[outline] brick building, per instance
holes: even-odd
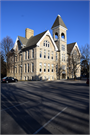
[[[75,77],[73,76],[73,65],[71,69],[71,66],[69,65],[73,64],[67,59],[71,58],[72,54],[76,53],[75,54],[79,56],[79,62],[80,60],[80,51],[78,46],[76,42],[75,43],[67,44],[67,28],[62,19],[60,15],[58,15],[51,29],[52,29],[53,37],[50,33],[49,30],[43,32],[39,34],[34,36],[34,31],[28,28],[26,28],[25,33],[25,37],[18,36],[16,40],[13,48],[10,52],[9,59],[8,57],[8,61],[10,64],[10,68],[8,72],[7,71],[7,76],[11,76],[16,78],[19,80],[46,80],[67,79],[67,77],[71,78]],[[76,72],[77,77],[80,77],[81,72],[80,65],[78,67],[77,74]],[[72,72],[70,72],[71,70],[72,70]]]

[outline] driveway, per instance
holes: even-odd
[[[38,81],[20,82],[16,83],[2,84],[1,87],[1,133],[4,134],[88,134],[89,132],[89,88],[85,83],[85,81],[70,81],[65,80],[61,81]]]

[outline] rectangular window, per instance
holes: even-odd
[[[62,55],[62,62],[63,60],[63,53]]]
[[[50,51],[48,49],[48,59],[50,59]]]
[[[27,67],[28,67],[27,72],[29,72],[29,64],[28,62]]]
[[[15,56],[15,61],[17,61],[17,56]]]
[[[52,73],[54,70],[54,65],[52,63]]]
[[[65,51],[65,45],[62,45],[62,51]]]
[[[24,71],[26,74],[26,63],[24,67]]]
[[[27,54],[26,50],[25,53],[25,59],[26,61]]]
[[[50,64],[48,64],[48,72],[50,72]]]
[[[50,80],[50,76],[49,75],[48,80]]]
[[[57,59],[57,51],[56,53],[56,61]]]
[[[62,65],[62,70],[65,70],[66,66],[65,68],[65,65]]]
[[[56,65],[56,74],[58,71],[58,65]]]
[[[28,60],[29,58],[29,49],[28,51]]]
[[[45,46],[45,42],[44,40],[43,46]]]
[[[31,66],[31,72],[34,72],[34,63],[32,63]]]
[[[40,59],[42,56],[42,49],[40,49]]]
[[[24,80],[26,80],[26,76],[25,75]]]
[[[22,66],[20,66],[20,73],[22,73]]]
[[[48,43],[48,47],[50,47],[49,41]]]
[[[42,71],[42,63],[39,64],[40,68],[41,69],[39,69],[41,73]]]
[[[13,65],[12,67],[12,74],[13,72]]]
[[[46,42],[46,48],[47,46],[47,40]]]
[[[46,50],[44,48],[44,58],[46,58]]]
[[[64,55],[64,62],[65,60],[65,53]]]
[[[65,54],[62,54],[62,61],[65,61]]]
[[[34,58],[34,49],[32,49],[32,58]]]
[[[15,73],[17,73],[17,67],[15,67]]]
[[[46,72],[46,64],[44,64],[44,72]]]
[[[29,80],[29,76],[27,76],[27,80]]]
[[[53,50],[51,54],[51,59],[53,59]]]

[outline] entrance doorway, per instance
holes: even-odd
[[[62,74],[62,79],[66,79],[66,74]]]

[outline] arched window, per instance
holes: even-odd
[[[61,33],[61,38],[64,39],[65,39],[65,37],[64,33]]]
[[[50,47],[50,45],[49,41],[45,40],[43,44],[43,46],[48,47]]]
[[[56,31],[55,35],[55,39],[58,39],[58,33]]]
[[[77,55],[77,51],[75,49],[73,52],[74,55]]]

